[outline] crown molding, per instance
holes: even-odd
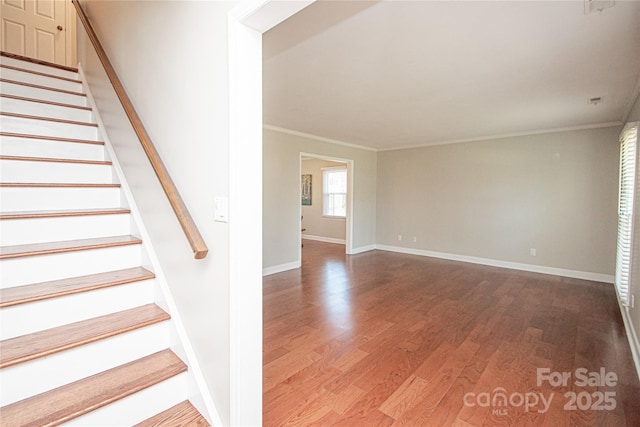
[[[275,126],[267,124],[263,124],[263,129],[287,134],[291,135],[328,143],[354,148],[361,149],[375,152],[379,150],[378,149],[333,139],[323,137],[294,130]]]
[[[625,123],[621,121],[612,121],[585,125],[546,129],[504,134],[499,134],[480,137],[442,141],[431,142],[422,144],[385,148],[374,148],[319,136],[289,129],[266,124],[263,125],[263,129],[292,135],[323,142],[375,152],[380,152],[420,148],[433,146],[483,141],[515,137],[529,136],[545,134],[585,130],[603,128],[621,126]]]
[[[389,148],[381,148],[377,150],[378,152],[420,148],[432,146],[452,144],[483,141],[515,137],[529,136],[545,134],[575,131],[611,127],[620,126],[624,123],[620,121],[614,121],[612,122],[606,122],[587,125],[576,126],[530,131],[520,132],[505,134],[501,134],[472,138],[433,142],[415,145]]]
[[[639,75],[630,101],[627,106],[627,107],[623,116],[623,120],[622,121],[623,123],[628,121],[633,107],[636,101],[640,96],[640,75]]]

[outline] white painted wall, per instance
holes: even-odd
[[[110,137],[150,235],[218,412],[225,426],[230,423],[230,308],[229,224],[213,222],[213,197],[229,195],[229,151],[228,12],[237,2],[131,2],[91,1],[83,4],[112,62],[210,249],[208,258],[196,261],[179,225],[123,112],[83,31],[79,25],[78,57],[86,74]]]
[[[610,276],[614,274],[617,220],[618,142],[619,127],[597,129],[510,138],[382,152],[378,152],[377,187],[377,243],[398,247],[600,274]],[[536,248],[536,257],[530,255],[530,248]],[[398,234],[404,237],[398,242]]]
[[[346,168],[346,164],[319,159],[308,158],[303,160],[301,164],[302,174],[312,174],[312,205],[301,205],[303,219],[302,224],[306,230],[303,234],[303,239],[305,235],[345,241],[346,237],[346,218],[331,218],[323,216],[323,168],[332,167],[342,167]]]
[[[350,160],[354,160],[352,193],[353,201],[353,232],[352,239],[354,251],[373,248],[375,240],[376,192],[376,152],[364,149],[336,144],[306,136],[265,129],[263,135],[263,268],[300,262],[300,153],[318,154],[324,156]]]

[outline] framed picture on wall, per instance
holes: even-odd
[[[312,174],[303,174],[301,177],[301,204],[303,205],[310,206],[312,203]]]

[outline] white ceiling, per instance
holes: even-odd
[[[263,36],[264,122],[268,125],[378,149],[388,149],[481,139],[490,137],[543,132],[558,129],[595,127],[623,120],[638,89],[640,74],[640,1],[616,1],[615,7],[585,15],[583,1],[394,1],[376,2],[326,1],[316,2],[268,32]],[[588,100],[594,97],[602,97],[604,101],[594,107]]]

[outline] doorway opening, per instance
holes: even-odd
[[[300,195],[300,246],[301,251],[300,260],[302,256],[302,250],[305,240],[311,240],[344,245],[346,254],[352,253],[353,178],[353,160],[332,157],[311,153],[300,153],[300,174],[301,178]]]

